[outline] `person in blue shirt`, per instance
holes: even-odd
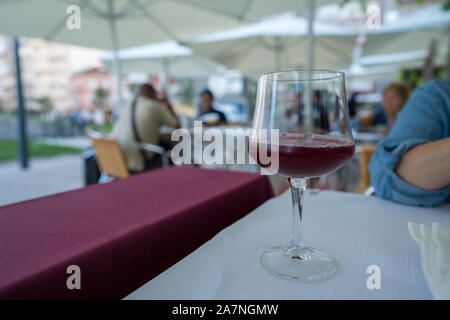
[[[395,125],[387,137],[378,145],[369,165],[369,169],[371,176],[371,182],[378,196],[403,204],[418,206],[436,206],[450,201],[450,79],[430,81],[416,91],[399,114]]]

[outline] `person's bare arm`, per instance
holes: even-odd
[[[436,190],[448,186],[450,183],[450,138],[445,138],[417,146],[411,149],[402,156],[396,169],[396,173],[405,181],[415,186],[425,190]]]

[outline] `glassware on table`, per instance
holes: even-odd
[[[351,131],[346,98],[344,73],[328,70],[304,70],[269,73],[259,77],[254,118],[249,143],[250,154],[262,167],[267,168],[266,162],[261,160],[262,150],[273,158],[273,153],[278,151],[278,168],[267,170],[288,178],[291,189],[293,209],[293,223],[290,245],[277,246],[267,250],[261,256],[262,265],[272,273],[288,278],[303,281],[313,281],[325,279],[333,275],[337,267],[335,260],[324,252],[304,245],[301,230],[303,197],[309,178],[318,177],[329,173],[337,169],[353,156],[355,148]],[[274,130],[278,130],[278,139],[270,134]]]

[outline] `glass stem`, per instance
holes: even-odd
[[[291,246],[303,246],[302,223],[302,209],[304,194],[307,184],[307,178],[290,178],[289,180],[291,188],[292,199],[293,211],[293,218],[291,238]]]

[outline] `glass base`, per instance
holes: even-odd
[[[306,282],[319,281],[330,277],[334,275],[337,269],[337,265],[334,259],[329,256],[325,253],[317,249],[303,246],[279,246],[266,250],[261,257],[261,263],[270,272],[285,278]]]

